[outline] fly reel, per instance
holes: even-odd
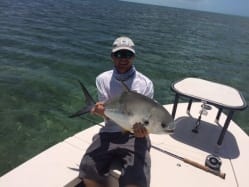
[[[208,155],[205,162],[205,165],[210,168],[217,171],[220,171],[220,168],[222,163],[220,158],[213,155]]]

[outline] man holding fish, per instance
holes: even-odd
[[[82,83],[81,82],[82,89],[87,99],[88,106],[83,108],[82,110],[71,116],[72,117],[78,116],[90,111],[94,114],[104,117],[105,121],[105,126],[101,128],[100,132],[93,137],[93,141],[83,157],[80,166],[80,175],[86,187],[103,187],[107,186],[105,173],[107,175],[111,163],[115,160],[122,164],[122,173],[119,180],[120,187],[150,187],[150,168],[151,164],[149,151],[151,146],[148,133],[166,133],[173,130],[173,120],[166,110],[160,105],[152,99],[154,92],[152,81],[144,75],[136,70],[133,62],[135,55],[134,43],[129,37],[119,37],[114,41],[111,55],[114,65],[113,69],[102,73],[96,79],[96,85],[98,90],[99,102],[95,103]]]

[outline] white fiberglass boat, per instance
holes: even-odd
[[[170,135],[150,135],[152,143],[151,154],[152,161],[151,176],[151,187],[161,187],[170,186],[179,187],[183,186],[188,187],[239,187],[249,187],[249,175],[247,170],[249,166],[249,137],[232,119],[233,113],[244,109],[248,106],[240,92],[233,88],[228,86],[196,78],[186,78],[172,84],[172,90],[176,93],[174,104],[165,105],[166,110],[171,111],[176,123],[176,128],[174,133]],[[1,177],[0,182],[0,187],[16,187],[14,186],[28,187],[39,186],[44,187],[79,186],[80,181],[77,170],[82,156],[84,152],[90,143],[93,136],[100,128],[101,123],[96,125],[74,135],[44,151]],[[118,186],[118,178],[121,174],[117,165],[113,164],[108,176],[111,187]],[[181,98],[185,98],[186,103],[180,103]]]

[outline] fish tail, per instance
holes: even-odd
[[[86,106],[82,107],[82,109],[81,109],[75,113],[69,116],[71,118],[79,116],[84,114],[89,113],[95,104],[96,103],[92,97],[89,93],[85,86],[84,85],[80,80],[78,80],[81,86],[82,91],[85,97],[85,100]]]

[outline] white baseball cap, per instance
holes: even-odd
[[[122,36],[123,37],[118,37],[113,43],[112,53],[114,53],[120,50],[128,50],[134,53],[135,55],[135,48],[134,50],[135,45],[133,41],[128,37]]]

